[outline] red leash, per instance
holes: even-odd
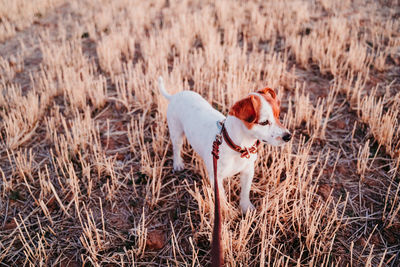
[[[213,143],[212,153],[213,157],[214,182],[215,207],[214,214],[215,212],[214,220],[214,224],[212,241],[211,256],[211,267],[220,267],[224,265],[223,252],[221,241],[221,217],[220,204],[219,191],[217,179],[217,161],[219,158],[219,147],[222,142],[222,139],[219,133]]]
[[[213,159],[214,184],[215,206],[214,210],[215,214],[214,219],[214,223],[211,252],[211,267],[220,267],[224,265],[224,259],[223,250],[221,242],[221,215],[220,204],[219,191],[217,179],[217,162],[219,158],[219,147],[224,139],[228,146],[235,151],[241,154],[241,158],[250,158],[250,154],[256,154],[260,143],[258,139],[252,147],[243,149],[235,144],[229,136],[226,130],[223,122],[218,122],[222,126],[221,131],[216,137],[213,143],[212,151]]]

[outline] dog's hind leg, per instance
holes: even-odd
[[[169,117],[167,118],[170,135],[171,140],[173,148],[173,165],[174,171],[180,171],[184,169],[184,164],[181,155],[181,149],[183,142],[183,135],[184,133],[179,121],[177,121],[172,118]]]

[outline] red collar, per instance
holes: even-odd
[[[221,131],[224,139],[228,146],[235,151],[236,151],[241,154],[241,158],[250,158],[250,153],[252,154],[256,154],[260,143],[260,142],[258,139],[251,147],[242,149],[241,147],[235,144],[229,136],[226,130],[224,123],[223,122]]]

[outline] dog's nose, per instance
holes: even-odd
[[[282,139],[286,142],[290,141],[292,136],[288,131],[287,133],[285,133],[282,137]]]

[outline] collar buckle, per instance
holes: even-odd
[[[241,153],[241,158],[244,158],[249,159],[250,157],[250,153],[252,153],[247,147],[246,149],[245,147],[244,152]]]

